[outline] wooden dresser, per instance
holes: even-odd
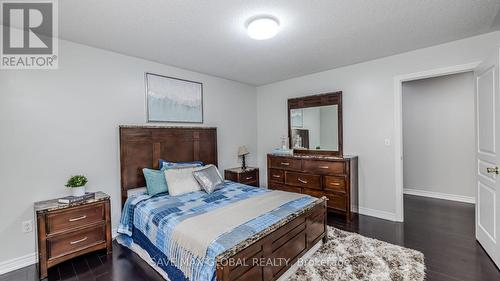
[[[268,188],[273,189],[306,194],[316,197],[326,196],[328,199],[327,206],[329,211],[345,214],[348,220],[352,220],[352,206],[358,204],[357,156],[346,156],[342,158],[326,156],[304,155],[280,156],[269,154],[267,158],[268,176]]]
[[[58,204],[57,199],[39,202],[35,203],[34,207],[37,220],[37,240],[39,264],[39,275],[40,279],[46,278],[48,268],[67,260],[95,250],[106,249],[108,253],[111,253],[112,247],[110,209],[110,200],[108,195],[101,192],[97,192],[94,199],[89,200],[76,204],[70,205]]]

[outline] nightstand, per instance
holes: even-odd
[[[110,206],[110,196],[102,192],[95,192],[95,198],[73,204],[60,204],[57,199],[38,202],[34,203],[34,209],[37,221],[37,239],[39,267],[39,275],[40,279],[46,278],[48,268],[52,267],[64,261],[90,252],[102,249],[107,249],[107,254],[111,253],[112,249]]]
[[[225,169],[225,179],[244,184],[258,187],[259,185],[259,169],[255,167],[248,167],[244,170],[241,167],[237,168]]]

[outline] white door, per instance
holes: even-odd
[[[500,164],[500,127],[499,66],[499,58],[500,49],[495,54],[487,59],[477,68],[475,73],[476,93],[476,121],[477,137],[476,141],[477,155],[476,198],[476,237],[479,242],[500,269],[500,240],[498,236],[500,235],[500,181],[498,168]]]

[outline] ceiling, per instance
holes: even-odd
[[[187,69],[209,74],[254,85],[261,85],[286,79],[451,41],[495,30],[500,26],[500,17],[496,19],[500,6],[500,0],[285,0],[181,0],[59,0],[59,33],[61,38],[88,45]],[[246,34],[245,23],[249,18],[262,14],[274,15],[281,21],[281,30],[275,38],[262,41],[251,40]]]

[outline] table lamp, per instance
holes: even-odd
[[[244,171],[247,167],[246,166],[245,156],[250,153],[249,152],[246,147],[247,146],[240,146],[238,150],[238,156],[242,157],[242,167],[241,167]]]

